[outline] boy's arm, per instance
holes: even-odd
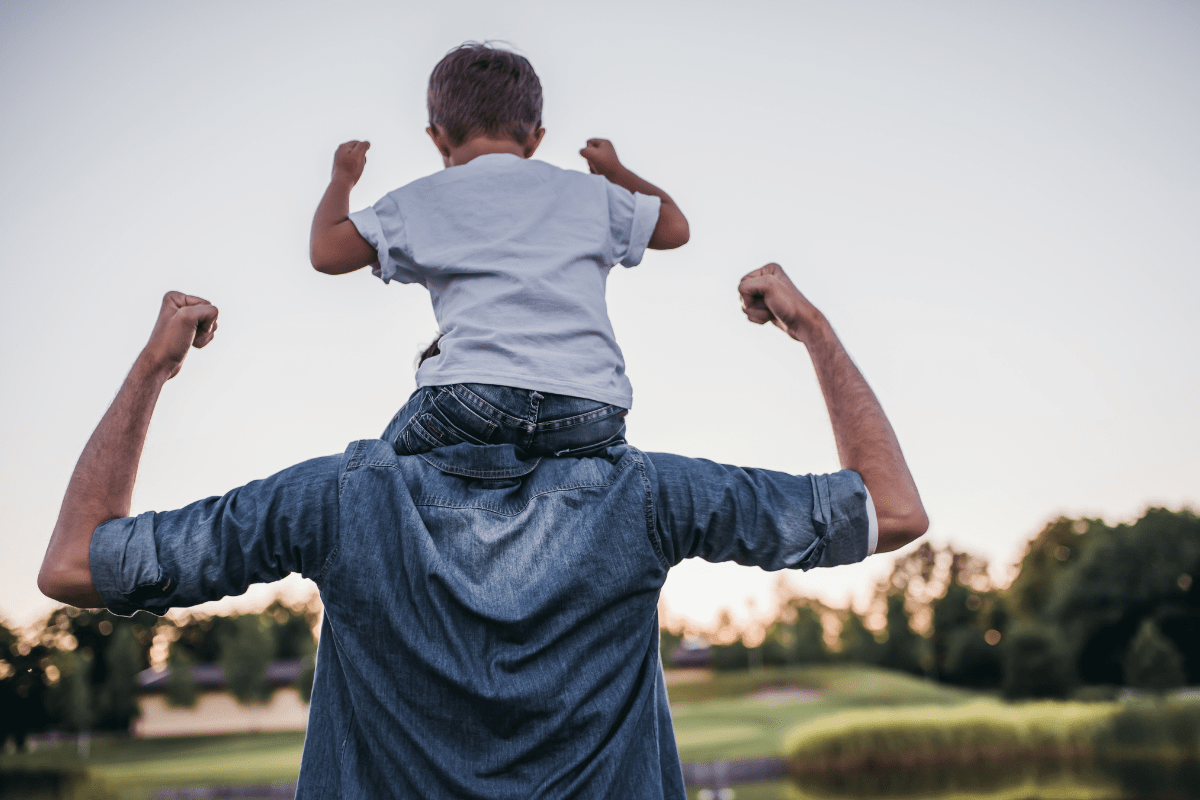
[[[658,220],[648,245],[650,249],[665,250],[678,248],[687,243],[690,237],[689,225],[684,215],[667,193],[636,175],[621,164],[610,141],[603,139],[589,139],[586,146],[579,152],[588,162],[591,173],[602,175],[611,182],[629,191],[660,197],[661,203]]]
[[[362,237],[349,217],[349,193],[360,178],[366,163],[366,152],[369,148],[369,142],[351,141],[340,145],[335,153],[331,181],[315,212],[310,235],[310,260],[315,270],[330,275],[344,274],[375,263],[377,259],[376,249]]]

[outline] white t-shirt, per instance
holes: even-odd
[[[427,360],[417,372],[417,387],[465,383],[495,384],[586,398],[630,409],[633,394],[607,313],[604,291],[609,270],[618,263],[630,268],[639,264],[657,222],[660,198],[630,192],[599,176],[563,169],[510,154],[488,154],[415,181],[390,193],[371,207],[349,215],[362,237],[376,248],[379,262],[374,271],[384,282],[418,283],[428,288],[441,332],[440,355]]]

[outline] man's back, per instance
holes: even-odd
[[[648,486],[640,452],[622,448],[616,459],[517,460],[511,447],[439,449],[422,457],[397,458],[383,442],[358,442],[346,465],[339,503],[354,514],[343,518],[336,553],[319,579],[326,611],[299,797],[368,797],[395,796],[511,798],[577,796],[682,797],[682,783],[666,710],[658,701],[661,690],[656,603],[667,569],[646,515]],[[668,744],[665,762],[657,753]]]

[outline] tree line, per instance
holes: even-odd
[[[789,597],[761,641],[749,647],[743,637],[710,648],[709,666],[719,670],[835,662],[870,664],[965,687],[999,692],[1006,698],[1108,698],[1124,687],[1157,692],[1200,683],[1200,595],[1195,578],[1200,576],[1200,519],[1193,511],[1150,508],[1136,522],[1111,526],[1098,519],[1059,518],[1045,526],[1027,545],[1013,582],[1003,590],[992,585],[984,560],[950,547],[937,548],[925,543],[897,559],[890,575],[878,585],[869,613],[832,609],[804,597]],[[663,631],[663,655],[668,664],[683,631]],[[827,626],[840,627],[832,648],[827,638]]]
[[[0,623],[0,748],[12,741],[22,749],[29,734],[53,730],[73,733],[127,732],[138,714],[137,675],[151,665],[152,647],[165,647],[170,674],[166,701],[176,707],[194,707],[200,694],[191,667],[214,663],[222,668],[226,688],[242,703],[268,702],[273,689],[266,679],[268,665],[275,660],[303,660],[306,665],[295,685],[306,703],[311,693],[315,647],[313,628],[320,610],[312,604],[292,606],[276,601],[261,613],[230,616],[185,616],[178,619],[156,617],[144,611],[124,619],[104,610],[90,611],[64,607],[53,611],[33,636],[24,636]]]

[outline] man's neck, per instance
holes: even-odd
[[[525,158],[526,145],[520,144],[509,138],[495,139],[484,136],[476,136],[455,147],[450,147],[450,154],[446,162],[446,167],[461,166],[482,155],[501,153],[510,153]]]

